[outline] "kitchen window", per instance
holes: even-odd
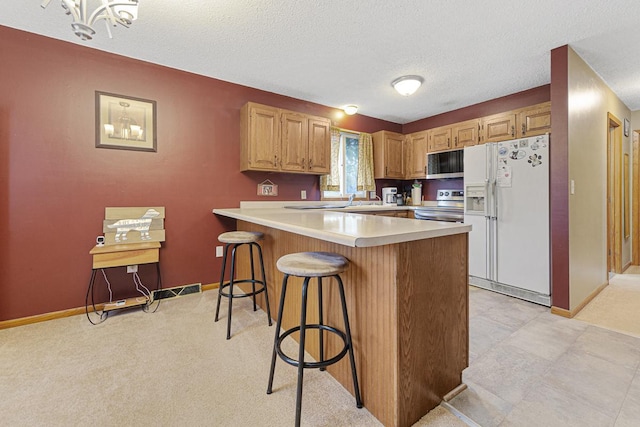
[[[343,131],[332,132],[332,174],[324,178],[325,183],[321,178],[321,188],[329,188],[323,191],[323,198],[343,198],[355,194],[357,198],[366,198],[366,190],[358,190],[359,141],[360,135],[355,133]],[[328,184],[327,181],[333,181]],[[335,168],[337,172],[333,170]]]

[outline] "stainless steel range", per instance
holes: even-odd
[[[429,220],[453,222],[464,222],[464,190],[448,190],[444,189],[438,191],[436,199],[438,203],[434,206],[421,206],[414,211],[415,218],[422,220]]]

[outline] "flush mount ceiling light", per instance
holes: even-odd
[[[71,15],[73,19],[72,28],[75,34],[82,40],[91,40],[96,31],[92,28],[93,24],[100,19],[104,19],[109,38],[112,38],[110,26],[122,25],[127,28],[131,25],[132,21],[137,20],[138,0],[123,0],[119,1],[101,0],[61,0],[61,4],[67,15]],[[46,8],[49,4],[51,0],[43,0],[41,4],[41,8]],[[88,11],[88,3],[92,3],[93,12]]]
[[[408,96],[413,94],[421,85],[423,81],[422,77],[414,75],[409,76],[403,76],[393,81],[391,84],[395,89],[399,93],[404,96]]]
[[[347,115],[352,115],[356,114],[358,110],[358,106],[354,105],[348,105],[344,107],[343,110]]]

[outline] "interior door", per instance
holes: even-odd
[[[607,259],[608,273],[622,273],[622,236],[621,169],[622,145],[622,122],[610,113],[608,115],[607,154],[608,152],[607,167]]]

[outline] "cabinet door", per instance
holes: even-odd
[[[282,135],[281,144],[282,157],[280,166],[282,171],[298,172],[302,172],[306,171],[308,156],[308,121],[307,117],[301,114],[290,112],[281,112],[281,131]]]
[[[404,136],[399,134],[387,134],[385,138],[385,178],[392,178],[403,179],[405,175],[404,174]]]
[[[507,113],[503,113],[485,117],[482,119],[481,140],[482,143],[491,142],[496,142],[508,140],[516,138],[516,114],[512,112]]]
[[[470,146],[477,145],[478,141],[478,133],[480,125],[479,120],[471,120],[455,124],[453,127],[452,133],[453,141],[452,148],[462,148],[466,146]]]
[[[280,154],[280,125],[278,109],[262,105],[249,103],[243,107],[241,114],[241,170],[279,170]]]
[[[518,114],[518,125],[519,137],[527,137],[541,135],[551,131],[551,107],[550,103],[543,103],[521,110]]]
[[[425,179],[426,173],[426,158],[428,150],[428,131],[421,131],[409,135],[405,143],[405,151],[407,155],[407,178],[414,179]]]
[[[450,126],[435,128],[430,131],[429,144],[428,151],[431,152],[446,150],[451,148],[451,130],[452,130]]]
[[[308,120],[308,172],[316,174],[326,174],[330,173],[331,142],[330,139],[330,121],[322,118],[310,117]]]
[[[405,137],[401,134],[388,131],[379,131],[372,134],[374,155],[374,179],[391,178],[404,179],[404,160],[405,162],[404,143]]]

